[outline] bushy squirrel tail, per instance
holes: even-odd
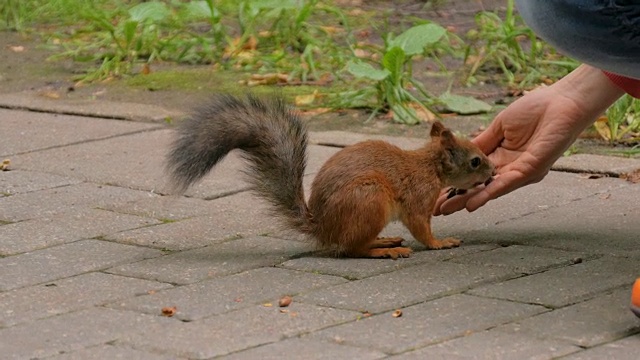
[[[290,228],[305,233],[310,233],[311,215],[305,201],[303,187],[303,178],[306,165],[307,131],[300,119],[285,103],[279,96],[265,101],[249,94],[245,99],[227,95],[218,95],[204,106],[196,110],[192,116],[179,126],[176,139],[167,159],[167,165],[175,191],[183,192],[191,185],[198,181],[232,150],[237,149],[242,150],[242,157],[248,161],[248,167],[245,171],[253,190],[272,204],[275,215],[282,218]]]

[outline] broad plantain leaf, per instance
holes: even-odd
[[[158,1],[154,1],[152,2],[148,2],[140,3],[132,7],[129,11],[130,16],[132,21],[143,22],[148,20],[157,21],[155,22],[161,21],[167,18],[171,14],[166,4]]]
[[[406,55],[410,56],[419,54],[423,52],[425,47],[439,41],[446,32],[444,28],[436,24],[430,23],[412,27],[390,41],[389,46],[391,48],[396,46],[401,48]]]
[[[445,106],[449,110],[456,113],[464,115],[471,114],[483,113],[491,110],[491,105],[484,102],[471,97],[456,95],[446,92],[439,97],[439,99]]]
[[[380,70],[375,68],[368,64],[363,62],[359,62],[349,61],[347,65],[347,70],[353,75],[358,78],[365,78],[370,79],[376,81],[380,81],[385,79],[390,75],[389,71],[385,69]]]

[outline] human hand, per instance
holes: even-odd
[[[490,184],[469,190],[464,194],[447,199],[447,194],[443,192],[436,203],[434,215],[449,214],[465,208],[471,213],[489,201],[527,185],[538,182],[544,178],[553,164],[574,141],[583,130],[596,119],[599,114],[622,95],[622,91],[613,84],[597,69],[583,65],[575,71],[554,85],[536,90],[515,101],[498,115],[486,130],[473,140],[496,166],[497,174]]]

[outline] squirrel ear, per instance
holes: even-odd
[[[447,128],[440,122],[439,121],[435,121],[432,126],[431,130],[430,135],[433,138],[440,138],[440,141],[444,143],[450,143],[454,142],[454,137],[451,131]]]
[[[436,137],[440,137],[443,131],[447,130],[443,124],[439,121],[435,121],[432,126],[430,133],[430,135],[432,138]]]

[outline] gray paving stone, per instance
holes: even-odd
[[[499,330],[511,333],[520,333],[525,336],[550,339],[557,339],[575,344],[582,347],[590,347],[616,340],[636,332],[640,331],[638,320],[629,309],[630,287],[616,290],[581,303],[559,309],[500,327]]]
[[[285,268],[315,273],[319,273],[340,276],[349,279],[361,279],[380,274],[395,271],[404,268],[427,262],[442,261],[466,254],[481,252],[493,249],[495,246],[487,245],[472,245],[451,249],[432,251],[421,251],[415,252],[408,258],[400,258],[396,260],[386,259],[358,259],[336,258],[328,255],[322,256],[309,256],[293,259],[285,262],[278,266]]]
[[[6,327],[25,322],[79,310],[125,298],[172,287],[171,285],[150,281],[100,273],[90,273],[60,280],[55,280],[46,284],[33,286],[0,293],[0,327]]]
[[[102,140],[51,149],[46,151],[25,154],[13,157],[17,167],[21,169],[34,170],[40,170],[59,175],[76,177],[88,181],[162,193],[166,191],[167,177],[164,168],[164,158],[169,146],[172,130],[160,127],[159,130],[136,133],[124,136],[113,137]],[[228,180],[226,184],[232,184]],[[226,185],[222,182],[218,185]]]
[[[12,255],[24,252],[32,251],[51,246],[104,235],[114,232],[161,223],[157,220],[130,215],[120,214],[108,211],[91,209],[78,209],[65,213],[6,225],[0,233],[0,256]]]
[[[205,215],[215,211],[213,210],[210,202],[199,198],[190,198],[182,196],[156,196],[108,206],[105,209],[122,213],[173,221]]]
[[[174,356],[165,354],[155,354],[122,346],[104,345],[88,348],[47,358],[49,360],[82,360],[93,359],[116,360],[120,359],[125,360],[181,360]]]
[[[159,125],[136,123],[122,121],[91,118],[74,116],[0,109],[0,116],[3,126],[3,140],[0,146],[0,156],[6,157],[12,155],[64,145],[105,138],[157,128]],[[21,163],[16,156],[11,156],[13,169],[22,169]]]
[[[0,172],[0,193],[7,195],[11,195],[47,189],[80,183],[82,180],[45,173],[28,171],[14,170]]]
[[[19,221],[54,215],[58,213],[68,212],[74,210],[88,208],[100,208],[115,204],[153,196],[147,192],[133,190],[117,187],[87,183],[82,183],[75,185],[67,186],[5,197],[0,199],[0,220],[11,221]]]
[[[0,100],[0,104],[6,107],[21,109],[27,109],[52,113],[73,114],[106,118],[123,119],[139,121],[158,122],[164,122],[168,119],[182,118],[186,115],[179,111],[167,109],[154,105],[124,102],[115,102],[102,99],[77,98],[75,99],[64,98],[58,99],[52,99],[39,95],[38,92],[22,92],[18,93],[5,93]]]
[[[519,219],[499,224],[490,229],[481,229],[468,233],[464,236],[472,242],[487,242],[492,243],[499,239],[512,243],[516,243],[541,246],[573,251],[579,251],[597,254],[605,254],[627,256],[631,254],[640,255],[640,249],[638,245],[638,235],[640,231],[640,211],[638,211],[640,195],[640,185],[630,185],[618,189],[614,189],[605,194],[597,195],[568,203],[562,206],[526,216]]]
[[[313,250],[310,246],[297,242],[266,237],[256,236],[257,237],[244,238],[210,246],[171,254],[165,256],[122,265],[107,270],[108,272],[178,284],[188,284],[210,278],[228,275],[255,268],[279,264],[294,256]]]
[[[467,295],[460,294],[422,303],[402,309],[403,315],[397,318],[392,317],[391,313],[383,313],[346,324],[330,328],[310,335],[312,337],[336,342],[340,344],[356,346],[382,351],[389,354],[395,354],[436,343],[477,331],[485,330],[494,326],[534,315],[546,311],[543,307],[533,305],[521,304],[501,300],[480,298]]]
[[[616,341],[573,354],[562,359],[571,360],[598,360],[605,359],[628,360],[636,360],[640,351],[640,335],[633,335]]]
[[[377,313],[417,303],[456,292],[460,292],[483,283],[508,278],[515,275],[510,269],[494,267],[488,267],[470,264],[460,264],[449,262],[433,262],[419,265],[339,285],[302,295],[299,300],[325,306]]]
[[[479,253],[474,253],[467,255],[456,256],[452,261],[465,264],[477,264],[508,267],[524,274],[530,274],[557,267],[569,265],[586,260],[590,258],[588,254],[537,247],[529,246],[513,245]]]
[[[571,156],[563,157],[557,160],[553,167],[554,170],[577,172],[589,173],[608,174],[617,176],[635,171],[640,169],[640,160],[636,159],[615,157],[590,154],[576,154]]]
[[[560,307],[579,302],[591,298],[600,293],[625,285],[631,285],[638,275],[638,264],[640,260],[636,258],[626,259],[622,258],[604,257],[602,258],[519,278],[470,290],[472,294],[528,303],[540,304],[550,307]]]
[[[514,334],[491,330],[463,335],[465,336],[392,357],[389,359],[398,360],[443,359],[518,359],[541,360],[552,359],[582,350],[578,347],[561,341],[537,339],[533,337],[518,333]]]
[[[255,359],[268,360],[294,359],[305,360],[324,360],[347,359],[356,360],[379,359],[387,356],[383,353],[378,351],[336,344],[334,343],[313,340],[308,338],[294,338],[258,347],[219,358],[221,360],[251,360]]]
[[[160,251],[95,240],[85,240],[18,255],[0,258],[0,291],[4,291],[31,285],[39,284],[92,271],[108,268],[118,264],[136,261],[160,255]]]
[[[314,275],[296,271],[273,268],[260,268],[234,275],[213,279],[162,291],[151,294],[112,303],[108,306],[120,309],[127,309],[154,314],[158,314],[161,308],[168,306],[176,306],[178,310],[175,317],[179,319],[191,321],[230,311],[236,309],[249,307],[256,304],[271,303],[275,309],[279,299],[285,295],[293,296],[313,289],[325,287],[341,283],[346,280],[326,275]],[[293,298],[293,302],[297,303],[297,298]]]
[[[0,329],[0,351],[4,359],[29,359],[42,358],[83,349],[89,347],[114,341],[133,332],[144,332],[147,327],[157,326],[164,327],[178,321],[168,318],[102,308],[94,308],[57,316],[7,328]]]
[[[345,147],[360,142],[368,140],[380,140],[388,142],[401,148],[409,150],[418,148],[424,145],[427,140],[423,139],[403,137],[369,134],[356,133],[343,131],[316,131],[310,133],[309,139],[311,143],[322,145]]]
[[[282,227],[276,220],[268,214],[266,203],[247,192],[208,201],[209,215],[119,233],[107,236],[107,239],[127,244],[133,244],[173,250],[181,250],[201,247],[221,242],[233,238],[256,235],[266,235],[276,231]]]
[[[356,319],[359,313],[296,303],[292,303],[283,314],[280,309],[261,306],[256,306],[213,317],[202,321],[174,323],[167,326],[149,326],[144,333],[135,333],[121,337],[118,343],[129,344],[137,348],[158,352],[162,352],[195,359],[204,359],[227,354],[280,340]],[[167,341],[168,333],[171,340]]]

